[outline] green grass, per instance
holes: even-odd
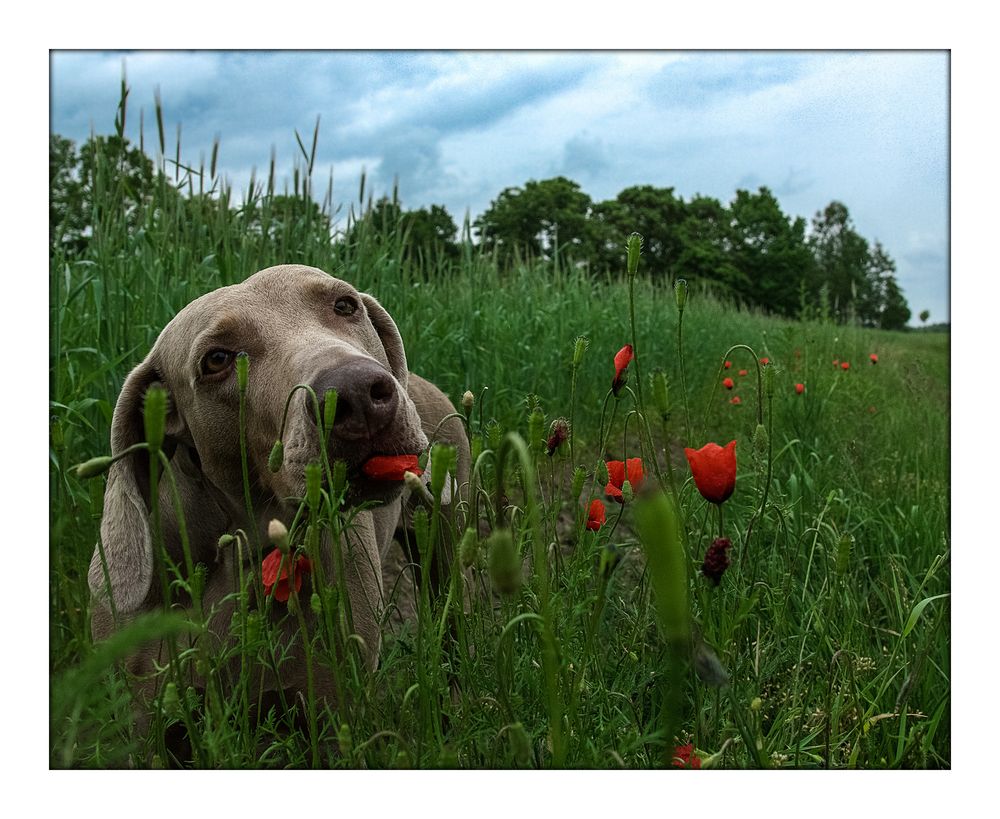
[[[78,255],[53,250],[50,271],[51,374],[50,537],[51,766],[68,767],[168,764],[162,739],[170,723],[185,722],[198,733],[196,764],[208,767],[649,767],[665,764],[674,745],[690,742],[716,767],[881,768],[950,767],[948,335],[885,332],[821,323],[797,323],[742,311],[692,289],[682,324],[690,438],[676,340],[678,314],[672,290],[641,267],[634,297],[638,354],[644,379],[660,367],[669,379],[672,413],[666,426],[649,415],[660,466],[669,450],[677,480],[690,618],[697,626],[696,653],[712,652],[728,672],[728,686],[714,687],[694,673],[687,642],[666,639],[631,505],[608,504],[609,523],[597,533],[581,531],[583,509],[601,490],[592,484],[614,353],[631,339],[628,285],[536,262],[505,272],[470,247],[459,271],[445,274],[402,263],[397,245],[330,243],[293,219],[266,237],[247,229],[248,209],[202,201],[197,219],[188,218],[193,200],[160,196],[130,223],[115,205],[121,195],[110,172],[98,192],[104,214],[87,249]],[[292,704],[250,726],[236,699],[179,686],[161,701],[151,737],[142,740],[130,727],[128,685],[115,663],[145,637],[183,632],[181,616],[151,615],[100,646],[90,642],[86,571],[98,532],[104,480],[79,481],[69,467],[107,451],[111,413],[125,373],[144,356],[166,322],[193,297],[285,261],[316,265],[377,296],[399,324],[412,370],[434,380],[457,404],[466,388],[481,398],[471,417],[473,436],[518,433],[504,443],[505,486],[519,509],[496,505],[498,459],[483,455],[484,517],[497,527],[506,518],[514,548],[536,566],[520,590],[492,605],[480,599],[467,612],[445,593],[425,600],[417,627],[400,638],[387,639],[378,671],[368,676],[347,663],[341,671],[351,705],[318,713],[313,731],[291,722]],[[737,490],[724,507],[733,563],[716,589],[698,571],[718,521],[694,487],[680,447],[735,439],[739,464]],[[773,403],[763,416],[772,433],[767,505],[745,538],[767,482],[768,456],[752,447],[759,406],[754,361],[746,352],[733,352],[734,393],[717,386],[723,355],[739,343],[770,359],[776,372]],[[581,335],[590,341],[576,379],[576,465],[565,446],[550,460],[529,433],[527,405],[540,407],[546,421],[569,416],[574,342]],[[627,392],[609,430],[607,457],[640,453],[639,427],[633,416],[624,440],[623,417],[634,406]],[[570,497],[570,475],[577,464],[589,471],[582,496]],[[268,654],[267,627],[244,642],[250,653]],[[221,664],[226,659],[195,650],[183,663]],[[316,662],[333,662],[330,647],[316,634]],[[485,544],[479,544],[480,571],[488,574]]]

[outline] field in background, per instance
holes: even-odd
[[[685,397],[677,347],[677,310],[669,283],[651,281],[640,265],[635,308],[642,377],[660,367],[670,383],[672,413],[667,427],[654,426],[661,464],[666,443],[680,480],[695,571],[711,524],[679,448],[738,440],[739,481],[725,511],[734,528],[733,564],[717,590],[692,572],[692,616],[728,673],[729,685],[720,690],[692,677],[684,692],[680,733],[662,736],[659,707],[664,651],[630,507],[613,533],[581,533],[552,589],[550,624],[559,646],[559,684],[573,706],[562,716],[566,766],[643,767],[660,764],[664,747],[692,741],[704,763],[724,767],[949,767],[950,759],[948,335],[891,333],[820,322],[799,323],[741,311],[693,289],[683,318]],[[194,194],[157,199],[137,214],[118,207],[123,193],[106,173],[99,222],[85,248],[53,248],[50,271],[51,349],[50,617],[52,691],[51,764],[58,767],[147,764],[148,753],[128,727],[123,681],[111,666],[112,655],[91,646],[86,572],[98,533],[104,480],[79,481],[69,467],[108,450],[110,418],[124,376],[146,353],[164,324],[192,298],[276,263],[313,264],[375,295],[395,317],[412,370],[436,382],[457,404],[467,388],[483,399],[475,414],[528,437],[527,395],[535,395],[546,421],[569,416],[574,342],[581,335],[590,341],[576,378],[576,460],[592,474],[599,456],[623,456],[621,413],[606,452],[597,452],[602,405],[614,374],[612,356],[631,339],[628,285],[537,261],[503,271],[469,244],[458,272],[446,274],[402,257],[399,243],[357,236],[352,244],[327,242],[309,222],[267,212],[275,198],[264,189],[240,210]],[[540,641],[518,616],[540,610],[534,588],[499,606],[474,608],[465,617],[478,649],[472,657],[431,656],[433,690],[408,693],[420,670],[411,638],[389,644],[374,682],[358,681],[357,708],[330,718],[324,736],[341,750],[322,764],[349,766],[545,767],[553,764],[551,682],[543,679]],[[281,723],[245,737],[229,722],[205,718],[202,765],[310,765],[310,738]],[[733,354],[734,391],[719,388],[723,355],[734,344],[747,344],[776,368],[772,423],[773,468],[766,511],[747,543],[738,540],[760,499],[762,474],[752,446],[759,405],[752,357]],[[577,515],[588,498],[569,498],[564,476],[575,466],[562,451],[538,459],[544,520]],[[623,558],[607,584],[597,567],[610,544]],[[439,600],[422,628],[433,634],[442,615]],[[442,682],[454,671],[465,683],[454,696]]]

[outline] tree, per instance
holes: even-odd
[[[922,324],[927,324],[926,323],[930,316],[930,310],[924,309],[919,313],[919,318]]]
[[[904,329],[911,316],[911,312],[894,276],[890,274],[885,278],[883,306],[881,314],[880,326],[884,329],[895,330]]]
[[[740,294],[749,301],[786,316],[794,316],[798,309],[803,282],[812,279],[814,260],[805,240],[805,222],[801,217],[793,219],[783,213],[777,200],[768,188],[762,187],[754,194],[740,189],[729,207],[731,252],[732,262],[747,281]]]
[[[412,211],[404,211],[399,200],[395,197],[383,197],[368,208],[364,215],[349,227],[346,237],[348,244],[356,246],[371,243],[392,248],[402,259],[422,266],[425,270],[442,262],[447,265],[458,261],[460,250],[456,242],[457,226],[444,206],[437,205]]]
[[[834,201],[814,217],[809,243],[815,259],[817,275],[811,295],[818,295],[819,287],[825,284],[828,290],[834,316],[841,321],[853,319],[857,313],[858,302],[864,303],[872,298],[869,292],[870,280],[868,275],[869,261],[868,242],[855,231],[847,207],[841,203]]]
[[[624,266],[624,243],[629,234],[636,231],[644,237],[643,268],[652,275],[673,278],[681,274],[678,264],[684,245],[680,227],[686,216],[687,210],[684,200],[674,195],[674,189],[644,185],[625,188],[615,199],[595,204],[592,213],[593,226],[592,268],[619,274]]]
[[[507,187],[473,223],[484,249],[496,251],[502,263],[510,263],[519,251],[546,258],[553,258],[557,253],[579,259],[583,257],[591,246],[592,229],[589,220],[592,203],[590,197],[573,181],[562,176],[542,181],[529,180],[523,188]]]
[[[697,195],[687,204],[684,220],[678,228],[678,234],[681,241],[681,249],[676,268],[679,274],[688,280],[712,283],[732,295],[739,295],[747,290],[750,279],[733,264],[730,217],[726,209],[714,198]]]

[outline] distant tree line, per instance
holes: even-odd
[[[317,204],[308,180],[296,174],[293,192],[276,193],[272,173],[267,181],[255,182],[241,204],[230,204],[230,191],[214,183],[205,191],[205,178],[215,180],[214,153],[210,173],[176,164],[174,179],[122,136],[92,137],[78,149],[71,141],[55,134],[50,137],[50,234],[53,244],[70,253],[83,252],[112,202],[118,218],[149,220],[148,203],[173,199],[172,218],[185,220],[190,231],[209,221],[226,220],[265,239],[304,230],[318,242],[378,245],[428,274],[457,268],[470,251],[490,255],[502,266],[539,262],[585,269],[595,276],[620,275],[624,269],[624,238],[634,230],[644,237],[643,269],[648,275],[701,283],[737,301],[789,317],[814,316],[890,329],[903,328],[912,315],[896,279],[896,264],[879,241],[870,242],[857,232],[845,204],[835,201],[816,214],[809,226],[803,218],[786,216],[770,189],[739,190],[728,204],[700,194],[685,200],[668,187],[629,186],[610,201],[594,202],[575,182],[562,176],[504,189],[481,215],[461,230],[443,205],[405,211],[396,195],[368,201],[359,214],[351,213],[343,230],[334,230],[329,203]]]

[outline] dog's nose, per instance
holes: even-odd
[[[387,371],[376,362],[365,358],[357,358],[324,371],[314,379],[312,385],[319,400],[321,413],[325,413],[325,394],[330,388],[337,391],[337,399],[333,430],[334,436],[343,439],[360,440],[370,438],[387,427],[395,417],[399,401],[396,383]],[[315,421],[310,399],[307,414]]]

